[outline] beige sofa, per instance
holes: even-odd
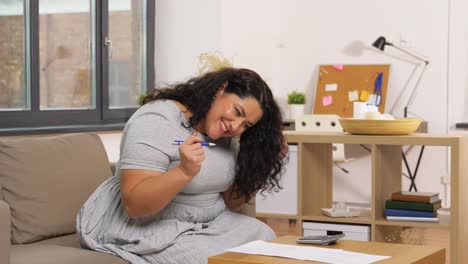
[[[116,256],[80,248],[79,239],[75,232],[75,222],[77,211],[99,184],[112,174],[105,149],[98,135],[91,133],[69,134],[50,136],[33,136],[16,138],[0,137],[0,264],[38,264],[127,263]],[[252,216],[256,213],[253,205],[246,208],[244,213]]]

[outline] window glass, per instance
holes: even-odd
[[[27,93],[25,83],[25,40],[25,30],[23,0],[0,0],[0,110],[24,110],[28,108]]]
[[[139,100],[154,81],[154,62],[154,0],[75,0],[71,1],[59,0],[0,0],[0,135],[8,135],[17,131],[27,131],[32,133],[48,131],[75,131],[88,130],[91,125],[97,130],[115,127],[119,128],[139,107]]]
[[[144,29],[144,20],[146,19],[144,10],[145,0],[109,0],[109,33],[108,40],[112,43],[108,50],[109,58],[109,109],[136,107],[138,104],[138,98],[146,89],[145,78],[146,80],[144,61],[145,48]]]
[[[75,0],[71,1],[55,0],[39,0],[39,31],[40,97],[40,110],[67,109],[95,109],[92,83],[91,52],[91,26],[92,20],[90,9],[91,1],[87,0]]]

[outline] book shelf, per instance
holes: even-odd
[[[403,136],[388,136],[354,135],[346,133],[338,133],[283,131],[289,143],[296,143],[298,147],[298,215],[262,214],[262,217],[267,217],[297,219],[297,235],[302,235],[303,221],[314,221],[334,223],[365,224],[371,226],[371,241],[384,242],[386,235],[393,230],[403,227],[432,228],[447,230],[450,237],[450,263],[468,263],[468,225],[466,221],[468,217],[468,192],[462,188],[468,185],[468,137],[464,136],[420,134],[414,134]],[[450,152],[451,202],[450,217],[441,216],[438,223],[387,221],[384,214],[385,202],[393,192],[402,190],[402,147],[410,145],[441,146],[447,146]],[[365,144],[371,146],[371,210],[362,211],[360,217],[354,218],[333,218],[322,215],[319,208],[332,208],[332,169],[333,165],[332,152],[332,143],[355,144]]]

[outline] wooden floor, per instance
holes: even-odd
[[[291,223],[288,219],[258,218],[260,220],[270,226],[275,232],[278,237],[280,236],[291,235],[296,235],[298,234],[297,230],[296,226],[297,227],[295,223]]]

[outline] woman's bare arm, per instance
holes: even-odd
[[[164,208],[184,187],[198,173],[205,158],[204,150],[199,142],[203,141],[196,134],[192,134],[179,146],[180,160],[180,164],[164,173],[146,170],[136,169],[121,170],[121,194],[123,205],[126,210],[130,218],[137,218],[153,214]]]
[[[146,216],[158,212],[168,204],[175,196],[192,178],[184,174],[182,170],[178,167],[176,167],[165,173],[163,173],[145,170],[121,170],[121,194],[124,207],[131,218],[136,218]]]

